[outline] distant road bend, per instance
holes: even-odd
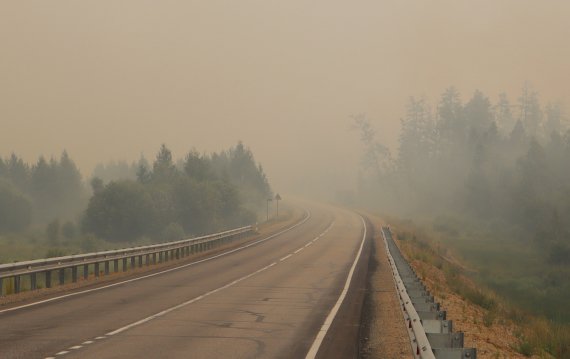
[[[295,358],[356,358],[359,320],[369,252],[365,222],[358,214],[333,207],[302,202],[310,214],[309,218],[289,230],[241,250],[228,250],[226,255],[215,254],[208,259],[181,263],[178,268],[137,280],[128,280],[119,285],[24,307],[0,308],[0,358]]]

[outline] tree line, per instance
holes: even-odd
[[[185,234],[201,234],[225,228],[255,223],[257,209],[271,193],[269,183],[262,167],[256,164],[253,153],[241,143],[229,150],[208,155],[190,151],[183,160],[176,164],[169,149],[163,144],[151,167],[143,157],[137,165],[131,166],[130,176],[134,175],[135,179],[125,179],[113,180],[105,185],[98,176],[91,181],[94,195],[89,202],[83,221],[83,229],[100,237],[114,241],[132,240],[144,236],[168,240],[180,238]]]
[[[240,142],[235,146],[219,153],[201,154],[192,149],[184,158],[176,162],[166,145],[162,145],[152,164],[142,156],[140,160],[130,165],[120,162],[97,166],[91,179],[86,183],[77,167],[65,150],[59,159],[40,157],[32,166],[15,154],[5,158],[0,158],[0,234],[22,232],[34,227],[46,225],[46,237],[57,238],[61,233],[67,238],[72,238],[79,233],[94,235],[102,239],[113,241],[130,241],[145,237],[160,240],[178,239],[186,235],[194,235],[255,222],[257,212],[272,191],[262,167],[257,164],[251,151]]]
[[[504,225],[518,229],[517,236],[532,242],[554,262],[570,265],[570,130],[561,103],[540,104],[539,93],[526,84],[516,102],[512,103],[504,92],[494,104],[480,91],[476,91],[467,102],[463,102],[458,91],[452,87],[445,90],[437,104],[432,107],[425,98],[410,98],[406,107],[406,114],[401,120],[399,143],[396,155],[376,140],[376,134],[371,122],[361,115],[354,120],[365,148],[359,185],[361,200],[375,206],[385,206],[386,210],[404,215],[445,215],[465,217],[498,226]]]
[[[487,284],[526,308],[562,322],[570,322],[570,312],[565,301],[570,293],[570,139],[568,120],[560,103],[541,104],[538,92],[526,84],[516,101],[511,102],[506,94],[501,94],[495,103],[478,90],[465,103],[455,88],[448,88],[433,107],[425,98],[409,98],[401,125],[398,148],[394,153],[378,140],[372,123],[362,115],[354,119],[364,147],[357,199],[362,203],[401,218],[411,218],[430,225],[445,240],[458,242],[455,248],[470,248],[462,254],[474,260],[481,270],[478,275]],[[518,254],[505,253],[506,247]],[[477,240],[485,243],[480,246],[475,245]]]
[[[20,231],[28,228],[33,222],[43,222],[55,218],[71,218],[85,203],[86,195],[79,170],[65,150],[58,159],[52,158],[47,160],[42,156],[31,166],[13,152],[10,157],[4,159],[0,158],[0,232],[13,231]]]

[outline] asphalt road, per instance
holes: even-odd
[[[339,299],[361,247],[364,230],[363,222],[358,215],[341,209],[315,204],[303,204],[312,215],[305,223],[285,233],[253,246],[189,266],[158,275],[100,290],[8,312],[0,312],[0,358],[301,358],[305,358],[325,320]],[[360,314],[361,290],[365,284],[363,271],[367,266],[368,245],[364,245],[348,294],[319,351],[320,357],[351,358],[356,344]]]

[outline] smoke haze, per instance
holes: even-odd
[[[217,151],[243,140],[264,166],[274,189],[300,192],[329,191],[354,186],[360,149],[357,134],[348,132],[351,114],[365,113],[375,123],[382,141],[395,147],[405,103],[410,95],[426,95],[433,101],[448,85],[455,85],[467,99],[478,88],[494,99],[504,90],[515,100],[525,80],[531,82],[545,100],[568,100],[570,96],[570,49],[569,2],[560,0],[408,1],[159,1],[126,0],[120,1],[4,1],[0,7],[0,154],[7,156],[12,150],[32,162],[39,154],[58,156],[65,148],[86,174],[99,162],[114,159],[136,160],[142,152],[151,159],[163,142],[180,158],[193,146],[200,151]]]

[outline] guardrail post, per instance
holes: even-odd
[[[0,278],[0,296],[15,292],[20,292],[23,288],[28,289],[27,280],[22,280],[23,276],[29,275],[30,281],[29,290],[37,290],[38,286],[45,283],[46,288],[52,288],[52,271],[56,270],[58,274],[55,279],[61,285],[65,284],[66,269],[70,267],[72,283],[76,283],[79,278],[78,267],[83,266],[83,279],[88,281],[92,267],[95,278],[110,274],[110,266],[113,265],[114,273],[118,273],[121,259],[123,271],[126,272],[129,268],[127,259],[131,259],[131,268],[141,267],[145,262],[147,266],[179,259],[201,252],[218,247],[225,243],[242,236],[251,231],[251,227],[243,227],[238,229],[212,234],[190,239],[183,239],[158,245],[153,245],[123,249],[68,256],[60,258],[43,259],[40,266],[36,266],[39,261],[27,261],[15,264],[0,264],[0,271],[4,277]],[[45,282],[38,284],[38,273],[45,275]],[[6,284],[4,278],[8,278],[10,285]]]
[[[51,288],[51,272],[50,270],[46,270],[45,273],[45,284],[46,288]]]
[[[16,293],[16,294],[20,292],[20,276],[14,276],[14,293]]]
[[[32,290],[36,290],[37,288],[37,277],[36,273],[31,273],[30,276],[30,289]],[[0,297],[1,295],[1,278],[0,280]]]

